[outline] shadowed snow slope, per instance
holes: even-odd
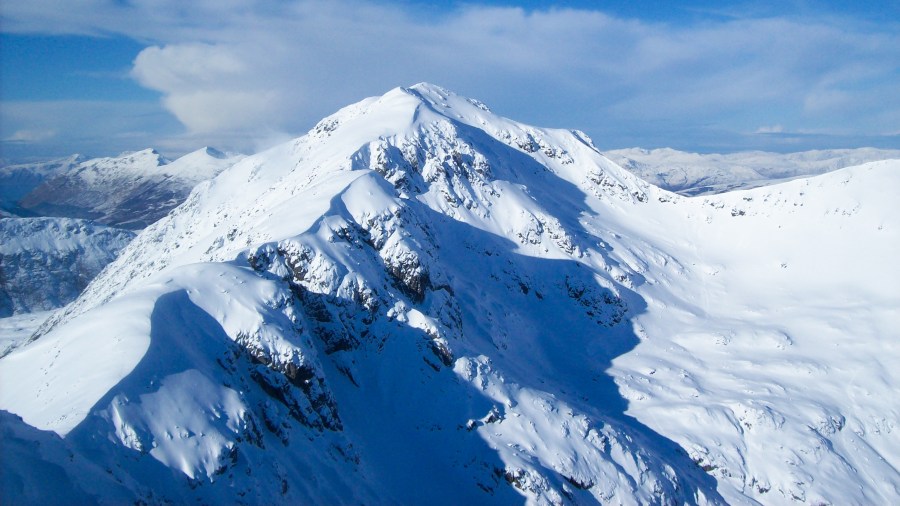
[[[891,196],[900,185],[898,162],[879,162],[790,183],[714,197],[687,199],[651,186],[609,161],[579,132],[533,128],[493,115],[484,105],[426,83],[362,101],[326,118],[304,137],[238,162],[211,181],[201,183],[182,206],[143,231],[73,304],[47,321],[36,341],[0,360],[0,386],[0,407],[17,415],[1,419],[18,452],[34,439],[91,463],[77,468],[53,456],[27,455],[18,483],[47,468],[64,475],[60,486],[103,502],[148,501],[371,503],[682,503],[897,502],[897,406],[892,403],[898,360],[897,269],[892,259],[900,245],[898,213]],[[3,490],[10,500],[42,500],[37,491],[24,485]]]

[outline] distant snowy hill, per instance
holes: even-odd
[[[649,150],[636,148],[603,152],[607,157],[652,184],[685,195],[713,194],[768,185],[804,176],[816,175],[873,161],[892,159],[900,159],[900,150],[885,150],[870,148],[811,151],[785,154],[754,151],[728,154],[702,154],[683,152],[667,148]]]
[[[71,170],[88,158],[77,154],[69,157],[43,162],[0,166],[0,218],[23,215],[31,215],[28,211],[19,208],[18,201],[47,179]]]
[[[242,160],[196,188],[184,204],[142,231],[75,301],[36,331],[40,338],[1,359],[0,397],[3,462],[0,501],[42,503],[59,496],[111,503],[230,503],[565,504],[900,504],[900,442],[893,432],[900,422],[895,390],[900,376],[898,264],[900,161],[874,162],[792,182],[709,197],[685,198],[650,185],[602,156],[582,132],[530,127],[495,115],[485,105],[425,83],[352,104],[322,121],[305,136]]]
[[[51,315],[53,310],[46,311],[38,311],[26,313],[0,318],[0,359],[11,351],[11,350],[28,341],[32,335]]]
[[[152,149],[124,154],[117,157],[86,160],[66,170],[57,171],[17,200],[18,208],[34,215],[82,218],[121,228],[140,229],[159,219],[184,200],[196,184],[214,176],[240,159],[241,155],[225,154],[211,148],[204,148],[171,162]]]
[[[29,335],[35,323],[39,324],[49,315],[46,310],[57,308],[73,300],[87,284],[125,245],[134,233],[68,217],[86,217],[129,228],[141,228],[156,220],[183,201],[197,183],[213,177],[226,167],[240,159],[241,155],[227,155],[210,148],[205,148],[170,162],[151,149],[116,157],[90,160],[81,155],[45,162],[0,167],[0,217],[58,215],[62,218],[4,220],[0,225],[0,318],[19,315],[9,321],[0,321],[0,353]],[[41,314],[25,316],[34,310]]]
[[[74,300],[94,277],[123,249],[134,236],[133,232],[103,226],[82,220],[66,218],[0,218],[0,318],[19,314],[58,308]]]

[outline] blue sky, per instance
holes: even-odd
[[[60,156],[75,152],[100,156],[152,146],[173,157],[204,145],[249,152],[304,133],[321,117],[363,97],[381,94],[393,87],[427,80],[483,101],[501,114],[535,125],[584,129],[601,149],[666,146],[705,153],[757,149],[779,151],[870,146],[900,149],[900,2],[774,1],[736,2],[706,1],[593,2],[583,1],[469,2],[332,0],[328,2],[292,0],[32,0],[0,3],[0,158],[15,160]]]

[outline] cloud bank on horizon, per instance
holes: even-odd
[[[59,96],[28,99],[0,97],[2,156],[51,155],[91,149],[100,154],[152,145],[177,154],[205,144],[248,152],[306,131],[320,118],[349,103],[404,85],[426,80],[486,102],[500,114],[537,125],[585,129],[601,148],[669,146],[699,151],[730,151],[749,148],[788,151],[817,148],[870,146],[900,149],[900,24],[888,16],[883,22],[826,13],[756,14],[735,9],[730,12],[659,19],[627,16],[559,3],[543,8],[504,7],[485,3],[459,4],[436,11],[418,2],[199,0],[188,4],[178,1],[37,0],[3,4],[0,27],[8,39],[38,35],[76,41],[89,36],[138,41],[137,54],[121,73],[135,89],[144,88],[141,98],[91,96],[74,100],[64,92],[65,76],[46,76],[63,81]],[[147,100],[146,88],[159,94]]]

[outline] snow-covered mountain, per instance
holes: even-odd
[[[17,347],[27,342],[32,335],[51,315],[53,310],[46,311],[38,311],[0,318],[0,358],[1,358]]]
[[[55,309],[73,301],[87,285],[128,243],[135,236],[133,232],[99,225],[88,221],[66,218],[0,218],[0,319],[13,315]]]
[[[214,176],[243,157],[242,155],[226,154],[211,148],[203,148],[171,162],[152,149],[123,154],[117,157],[93,159],[82,162],[73,168],[55,174],[18,199],[17,204],[19,208],[36,215],[82,218],[121,228],[140,229],[159,219],[184,200],[196,184]]]
[[[213,177],[243,156],[223,154],[211,148],[204,148],[171,162],[152,150],[124,154],[118,157],[89,160],[81,155],[45,162],[0,167],[0,217],[11,217],[0,224],[0,311],[0,356],[30,335],[30,331],[50,315],[47,311],[71,302],[97,273],[116,256],[135,233],[68,217],[87,217],[129,228],[140,228],[154,221],[183,201],[198,182]],[[62,218],[29,219],[18,216],[58,215]]]
[[[738,189],[748,189],[782,182],[799,177],[816,175],[873,161],[892,159],[900,159],[900,150],[885,150],[872,148],[821,150],[785,154],[755,151],[726,154],[701,154],[684,152],[668,148],[648,150],[639,148],[604,151],[606,156],[628,170],[654,185],[685,195],[715,194]]]
[[[77,154],[68,157],[44,162],[9,165],[0,165],[0,218],[33,214],[18,207],[18,201],[46,180],[60,174],[64,173],[73,169],[88,159],[82,155]]]
[[[581,132],[535,128],[496,116],[483,104],[424,83],[361,101],[326,118],[305,136],[239,162],[197,188],[183,205],[143,231],[73,304],[47,321],[37,340],[0,360],[0,393],[5,454],[1,486],[5,502],[84,498],[103,502],[390,503],[476,504],[657,503],[896,503],[900,498],[900,443],[893,433],[900,415],[894,396],[900,361],[896,251],[900,250],[900,216],[893,196],[900,185],[900,161],[877,162],[766,188],[688,199],[650,185],[603,157]]]

